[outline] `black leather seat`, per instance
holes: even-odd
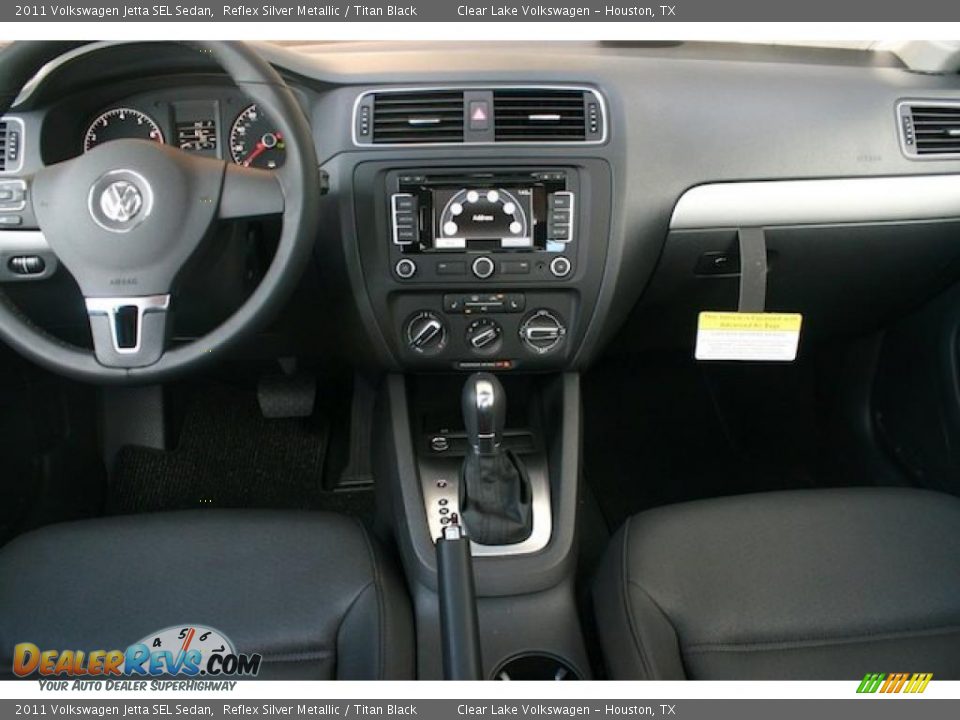
[[[174,625],[204,625],[220,631],[233,642],[238,653],[262,653],[261,679],[401,679],[413,677],[415,660],[411,610],[405,589],[358,522],[334,514],[222,510],[126,516],[53,525],[26,534],[0,549],[0,675],[11,677],[13,645],[29,641],[42,649],[124,649],[150,634]]]
[[[619,679],[859,679],[869,672],[931,672],[939,679],[960,679],[960,499],[935,492],[890,488],[783,492],[707,500],[648,511],[632,518],[617,535],[602,564],[593,592],[598,627],[610,675]]]

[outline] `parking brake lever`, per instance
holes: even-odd
[[[452,516],[452,523],[444,527],[443,534],[436,542],[436,551],[438,575],[438,590],[441,626],[442,659],[445,680],[481,680],[483,675],[476,599],[470,543],[458,522],[456,516]]]

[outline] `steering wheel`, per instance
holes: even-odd
[[[265,326],[289,297],[309,259],[316,232],[320,191],[318,162],[309,124],[294,96],[279,74],[248,45],[232,42],[203,42],[190,45],[214,58],[241,91],[275,122],[286,141],[286,160],[281,168],[267,171],[242,167],[222,160],[193,155],[150,140],[114,140],[76,158],[44,167],[31,174],[3,175],[0,180],[17,180],[24,193],[24,227],[0,233],[0,255],[4,255],[3,241],[14,243],[31,229],[73,276],[85,299],[94,351],[65,343],[36,326],[0,291],[0,337],[21,354],[50,370],[82,380],[103,383],[143,383],[163,380],[215,359],[236,342]],[[204,336],[182,345],[168,346],[177,278],[219,220],[280,214],[283,227],[274,258],[257,288],[228,319]],[[21,88],[42,66],[78,44],[51,42],[20,42],[0,53],[0,116],[9,109]]]

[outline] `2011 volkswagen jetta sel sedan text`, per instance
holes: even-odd
[[[310,43],[10,43],[0,58],[0,677],[137,677],[623,679],[858,679],[874,671],[909,670],[960,679],[960,74],[943,44],[908,43],[894,50],[687,43]]]

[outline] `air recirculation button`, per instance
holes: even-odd
[[[547,309],[538,309],[531,314],[522,322],[519,332],[522,343],[529,349],[538,354],[544,354],[552,351],[560,345],[566,334],[566,328],[557,315]]]
[[[431,311],[422,311],[411,317],[407,323],[405,333],[408,346],[415,351],[427,355],[433,355],[442,351],[446,345],[447,335],[446,327],[440,316]]]

